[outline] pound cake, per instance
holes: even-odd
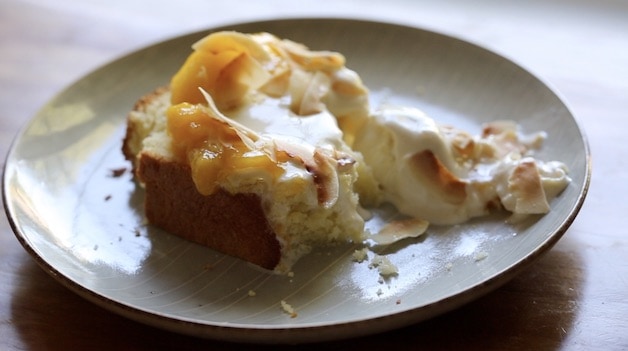
[[[539,147],[544,137],[542,133],[529,136],[521,134],[514,123],[496,122],[485,126],[482,135],[474,136],[451,127],[439,125],[416,109],[386,106],[371,110],[368,91],[357,73],[346,67],[344,56],[337,52],[314,51],[301,44],[266,33],[248,34],[227,31],[210,34],[193,45],[191,54],[166,87],[159,88],[140,99],[129,114],[122,153],[132,162],[136,179],[145,189],[145,215],[149,222],[171,233],[276,272],[288,272],[296,260],[316,246],[347,242],[359,243],[369,239],[387,243],[417,234],[426,227],[410,220],[397,222],[378,233],[365,233],[366,209],[388,202],[413,219],[440,224],[454,224],[485,214],[494,209],[505,209],[519,215],[540,214],[549,211],[549,201],[569,183],[566,166],[558,162],[544,163],[533,158],[532,151]]]

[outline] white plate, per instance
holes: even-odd
[[[208,32],[196,33],[167,41],[126,56],[81,79],[46,105],[18,136],[8,156],[3,182],[6,211],[19,241],[45,270],[74,292],[114,312],[154,326],[192,335],[233,341],[287,343],[329,340],[379,332],[421,321],[457,307],[503,284],[553,245],[566,231],[583,203],[590,179],[589,151],[582,133],[567,107],[548,86],[512,62],[486,50],[460,40],[418,29],[389,24],[337,19],[276,20],[223,27],[244,32],[266,31],[307,44],[310,48],[338,50],[346,55],[349,67],[358,71],[375,96],[374,101],[385,99],[421,107],[434,118],[476,131],[482,122],[501,118],[516,119],[527,131],[545,130],[549,137],[538,158],[561,160],[568,165],[573,182],[552,204],[552,212],[515,227],[504,224],[503,217],[484,218],[458,227],[432,227],[424,237],[393,246],[384,252],[399,269],[399,275],[382,282],[376,270],[351,260],[353,247],[346,246],[314,252],[295,265],[293,277],[271,276],[248,264],[185,241],[143,224],[142,192],[136,188],[128,171],[116,178],[111,171],[128,166],[120,151],[126,115],[138,97],[167,82],[189,53],[191,44]],[[283,300],[292,305],[299,315],[294,318],[283,312],[279,302]]]

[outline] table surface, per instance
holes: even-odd
[[[5,156],[16,133],[54,94],[90,71],[122,55],[165,38],[213,26],[243,21],[287,17],[352,17],[396,22],[434,30],[480,44],[521,64],[555,88],[571,108],[588,137],[593,157],[593,175],[589,195],[577,219],[559,242],[530,267],[501,288],[454,311],[419,324],[382,334],[318,345],[301,345],[302,349],[357,347],[364,350],[382,347],[438,349],[528,350],[533,349],[628,349],[628,244],[627,229],[628,145],[623,134],[628,111],[628,3],[620,1],[423,1],[397,0],[379,1],[339,0],[324,8],[319,1],[239,1],[235,8],[232,1],[214,2],[145,2],[96,0],[79,2],[68,0],[1,0],[0,5],[0,153]],[[4,214],[0,218],[0,350],[133,349],[250,349],[256,347],[203,340],[154,329],[105,311],[64,288],[40,268],[17,241]],[[280,349],[285,347],[257,346],[261,349]]]

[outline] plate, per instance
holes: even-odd
[[[417,28],[358,20],[332,19],[291,19],[239,24],[186,35],[148,47],[112,62],[76,82],[47,104],[18,135],[8,155],[3,177],[3,194],[7,214],[18,240],[43,268],[66,287],[93,302],[116,313],[153,326],[190,335],[239,342],[278,343],[312,342],[362,336],[408,325],[454,309],[502,285],[554,245],[572,223],[584,200],[590,179],[589,150],[581,129],[564,103],[546,84],[513,62],[487,50],[461,40]],[[249,264],[180,239],[146,224],[142,212],[143,191],[136,187],[120,150],[126,115],[138,97],[166,83],[190,52],[190,45],[210,31],[227,29],[249,32],[266,31],[307,44],[310,48],[335,50],[344,53],[349,67],[359,72],[372,93],[374,105],[383,100],[419,107],[442,123],[450,123],[477,133],[482,122],[506,118],[518,121],[526,132],[546,131],[549,138],[537,157],[546,160],[560,160],[569,167],[572,183],[552,204],[551,213],[513,225],[506,224],[503,216],[493,216],[450,227],[431,227],[425,236],[388,247],[376,253],[387,256],[399,269],[399,275],[384,279],[366,263],[352,261],[353,245],[317,250],[298,262],[290,276],[270,275]],[[297,316],[284,312],[282,301],[295,309]]]

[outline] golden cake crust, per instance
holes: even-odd
[[[122,146],[122,152],[126,159],[132,163],[134,172],[137,167],[136,162],[140,148],[138,144],[141,143],[141,136],[137,133],[135,124],[131,123],[130,113],[127,119],[126,131]],[[169,86],[157,87],[154,91],[153,91],[143,96],[135,102],[131,113],[134,112],[146,112],[147,106],[154,100],[169,91]]]
[[[270,270],[274,269],[279,262],[281,255],[281,247],[265,216],[259,197],[254,194],[230,194],[222,189],[208,196],[200,194],[193,183],[189,167],[180,163],[161,159],[149,154],[144,153],[140,155],[137,175],[145,185],[145,214],[150,223],[180,237],[245,260]]]

